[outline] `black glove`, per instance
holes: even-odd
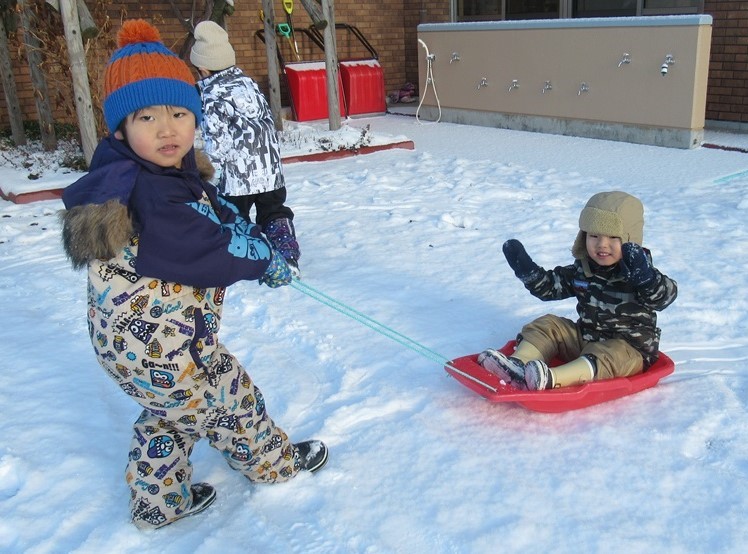
[[[503,244],[503,252],[510,266],[514,271],[515,275],[525,284],[537,278],[542,270],[529,256],[521,242],[515,239],[510,239]]]
[[[622,250],[621,268],[624,279],[636,288],[645,287],[651,284],[655,278],[655,274],[653,266],[644,248],[638,244],[629,242],[623,244],[621,248]]]

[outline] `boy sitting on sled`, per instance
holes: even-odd
[[[641,246],[643,235],[643,207],[640,200],[626,193],[615,191],[595,194],[587,203],[579,218],[580,229],[572,248],[575,263],[546,270],[534,263],[519,240],[511,239],[504,243],[503,252],[510,266],[531,294],[544,301],[577,297],[577,322],[561,317],[546,314],[524,326],[518,336],[516,351],[510,356],[490,348],[479,355],[478,363],[509,384],[521,389],[540,390],[581,384],[587,381],[634,375],[648,369],[658,358],[660,330],[656,325],[656,313],[670,305],[677,297],[677,283],[654,268],[650,252]],[[557,357],[566,363],[550,368],[547,362]]]

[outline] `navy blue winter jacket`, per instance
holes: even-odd
[[[138,235],[138,257],[132,261],[137,274],[198,287],[227,286],[241,280],[257,280],[264,274],[271,260],[272,252],[259,227],[239,216],[235,208],[219,196],[214,186],[203,180],[197,166],[194,150],[184,159],[182,168],[165,168],[141,159],[123,142],[111,136],[101,141],[94,154],[89,173],[65,189],[62,199],[68,211],[79,206],[103,205],[114,199],[127,207],[134,233]]]

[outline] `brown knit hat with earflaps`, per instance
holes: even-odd
[[[632,242],[641,245],[643,240],[643,228],[644,224],[643,205],[639,199],[624,192],[618,191],[598,193],[591,197],[582,211],[579,218],[579,231],[572,248],[572,253],[575,258],[583,260],[587,258],[586,239],[586,233],[615,237],[619,237],[623,243]]]

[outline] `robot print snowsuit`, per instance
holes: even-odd
[[[88,267],[88,328],[99,364],[124,392],[144,408],[135,424],[125,478],[131,490],[131,512],[136,526],[156,527],[169,523],[190,507],[191,451],[197,441],[204,438],[223,455],[230,466],[254,482],[278,482],[292,478],[300,470],[291,441],[266,413],[263,397],[239,362],[218,340],[225,287],[241,279],[260,279],[270,263],[272,250],[257,226],[247,222],[200,176],[193,154],[190,168],[160,168],[137,157],[122,142],[110,137],[99,144],[89,173],[64,192],[63,242],[75,267]]]

